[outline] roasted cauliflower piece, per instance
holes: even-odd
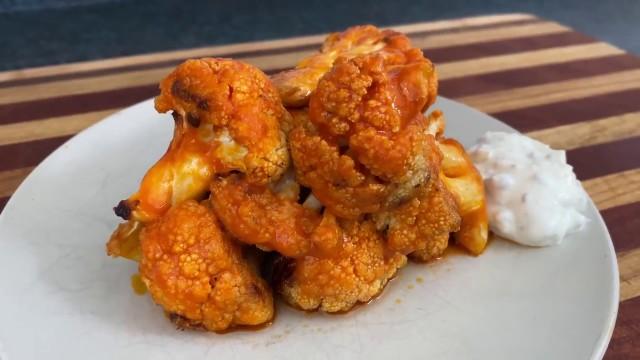
[[[174,137],[166,153],[147,173],[143,179],[138,192],[118,205],[115,212],[121,217],[146,222],[163,214],[170,206],[188,199],[196,199],[208,191],[209,183],[213,176],[238,171],[245,174],[250,183],[265,184],[277,180],[288,167],[289,161],[285,135],[281,128],[281,122],[286,122],[289,115],[282,105],[277,92],[266,75],[251,65],[228,59],[205,58],[196,60],[188,60],[180,65],[160,83],[160,94],[155,101],[155,107],[160,112],[172,112],[175,122]]]
[[[288,257],[299,257],[311,254],[320,254],[330,252],[341,245],[341,231],[334,216],[328,212],[323,213],[297,203],[297,196],[293,199],[289,191],[280,189],[281,193],[268,187],[251,185],[241,176],[233,175],[228,177],[215,179],[211,185],[211,205],[216,214],[229,232],[239,240],[248,244],[254,244],[264,250],[274,250]]]
[[[279,123],[289,115],[283,107],[276,90],[266,75],[258,69],[242,62],[226,59],[210,59],[189,60],[179,66],[166,78],[160,84],[161,94],[155,100],[156,109],[160,112],[172,111],[187,119],[188,123],[200,133],[202,139],[209,143],[215,143],[215,147],[207,149],[214,165],[216,174],[238,171],[245,173],[250,183],[265,184],[278,178],[288,168],[288,159],[285,139]]]
[[[300,61],[294,69],[276,74],[271,78],[279,92],[284,104],[289,107],[299,107],[307,104],[310,94],[315,90],[319,80],[331,69],[335,61],[339,58],[349,59],[359,55],[366,54],[386,49],[401,49],[409,47],[409,39],[403,34],[390,30],[381,30],[371,25],[351,27],[343,32],[330,34],[325,40],[319,52]]]
[[[312,189],[314,194],[324,206],[340,217],[355,219],[363,213],[372,213],[378,211],[385,203],[390,196],[392,189],[374,177],[362,172],[352,157],[342,154],[338,145],[327,142],[315,133],[308,130],[303,127],[299,127],[291,131],[289,139],[291,148],[292,158],[295,164],[295,170],[299,181]]]
[[[415,196],[394,209],[374,215],[376,226],[386,232],[387,243],[390,249],[405,254],[410,254],[411,258],[421,261],[428,261],[441,256],[448,246],[450,234],[459,230],[461,221],[457,206],[453,197],[445,187],[438,177],[422,185]]]
[[[410,48],[403,51],[381,52],[360,56],[350,60],[338,60],[332,70],[323,77],[311,97],[309,105],[309,118],[324,139],[346,145],[354,158],[365,166],[372,174],[388,181],[398,181],[408,176],[416,162],[415,157],[420,155],[416,150],[422,150],[420,141],[424,139],[424,121],[422,113],[435,100],[437,83],[435,68],[422,54],[420,50]]]
[[[391,252],[386,249],[384,240],[371,221],[346,221],[341,224],[344,236],[343,247],[330,256],[322,257],[308,256],[296,259],[282,258],[276,261],[274,272],[274,286],[292,306],[305,310],[319,310],[327,312],[336,312],[347,311],[359,302],[368,302],[383,290],[388,281],[394,276],[398,269],[406,265],[406,257],[402,254]]]
[[[462,219],[460,230],[454,233],[455,241],[473,254],[478,255],[484,251],[488,240],[488,219],[483,179],[460,143],[453,139],[440,139],[439,147],[443,154],[441,179],[456,200]]]
[[[304,185],[311,188],[315,196],[329,209],[338,216],[353,219],[363,214],[376,212],[408,198],[421,183],[438,174],[436,155],[438,151],[433,136],[425,132],[426,120],[421,112],[435,100],[437,89],[437,79],[433,65],[423,57],[420,50],[408,47],[404,49],[385,50],[355,57],[351,59],[339,58],[331,70],[320,81],[309,102],[308,118],[309,124],[296,126],[289,134],[289,142],[298,180]]]
[[[222,331],[235,326],[263,324],[272,320],[274,313],[273,300],[271,290],[265,281],[259,277],[243,257],[241,247],[225,235],[212,211],[207,207],[190,200],[172,207],[160,218],[146,225],[141,233],[141,254],[139,270],[142,279],[156,303],[163,307],[173,320],[183,327],[200,328],[212,331]]]

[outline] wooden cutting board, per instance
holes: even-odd
[[[437,66],[440,77],[440,93],[490,114],[534,138],[567,151],[568,160],[599,209],[610,230],[618,256],[621,280],[621,301],[618,321],[605,359],[640,359],[640,194],[640,59],[611,45],[579,33],[563,25],[525,14],[504,14],[397,26],[393,28],[407,33]],[[325,35],[305,37],[201,48],[13,71],[0,72],[0,210],[4,206],[18,185],[41,160],[77,132],[118,110],[156,95],[158,81],[185,58],[209,56],[231,57],[249,62],[270,73],[289,68],[300,58],[315,51]]]

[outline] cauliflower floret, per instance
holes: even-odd
[[[366,54],[385,49],[405,49],[410,47],[408,38],[403,34],[390,30],[381,30],[371,25],[349,27],[345,32],[330,34],[325,40],[320,52],[301,60],[293,70],[284,71],[274,75],[272,79],[279,92],[284,104],[289,107],[293,106],[298,107],[306,105],[310,95],[315,89],[322,76],[330,70],[337,58],[349,59],[359,55]]]
[[[405,254],[411,254],[411,258],[422,261],[427,261],[441,256],[448,245],[450,233],[457,231],[460,227],[460,216],[454,198],[439,179],[435,178],[420,187],[415,197],[403,204],[392,210],[374,215],[379,229],[386,229],[387,242],[390,249]]]
[[[266,75],[251,65],[228,59],[205,58],[196,60],[188,60],[180,65],[160,83],[160,94],[155,101],[156,109],[160,112],[172,112],[175,122],[174,136],[167,152],[146,174],[137,193],[120,203],[116,208],[116,214],[124,218],[147,222],[161,215],[172,205],[188,199],[197,199],[207,192],[209,183],[213,176],[238,171],[246,174],[248,181],[257,184],[266,184],[279,178],[289,165],[289,159],[285,136],[280,123],[288,123],[290,115],[283,107],[277,92]]]
[[[327,312],[347,311],[357,303],[369,301],[382,291],[387,283],[406,262],[406,257],[402,254],[390,252],[386,249],[384,240],[371,221],[347,221],[342,224],[344,236],[343,247],[330,256],[322,257],[308,256],[296,259],[281,258],[276,263],[274,271],[275,287],[289,304],[304,310],[321,310]]]
[[[192,127],[201,128],[205,134],[217,138],[216,144],[224,149],[214,155],[217,173],[233,170],[245,172],[250,182],[263,184],[280,176],[287,167],[288,161],[284,135],[280,127],[280,122],[289,115],[283,107],[277,92],[266,75],[255,67],[235,60],[206,58],[197,60],[189,60],[179,66],[166,78],[160,84],[161,93],[155,100],[156,109],[160,112],[174,111],[187,120]],[[241,152],[241,163],[236,157],[236,152]]]
[[[243,257],[241,248],[222,232],[215,216],[209,208],[194,201],[186,201],[171,208],[165,215],[153,222],[146,224],[140,235],[141,243],[141,257],[139,267],[141,277],[153,298],[179,325],[213,331],[221,331],[238,325],[258,325],[271,321],[274,314],[273,300],[271,290],[265,281],[259,277]]]
[[[354,219],[362,214],[375,212],[406,199],[412,195],[416,187],[438,173],[439,153],[433,136],[425,131],[427,124],[422,111],[435,100],[437,81],[434,67],[418,49],[407,48],[400,50],[383,50],[366,55],[360,55],[348,60],[344,58],[338,59],[331,70],[319,82],[316,91],[312,93],[309,104],[307,125],[299,125],[289,133],[289,142],[298,180],[312,189],[315,196],[337,216]]]
[[[356,219],[363,214],[374,213],[396,204],[412,196],[419,185],[438,173],[440,157],[436,142],[431,135],[421,136],[421,140],[415,142],[411,151],[414,155],[406,171],[398,181],[389,181],[374,175],[358,161],[351,152],[338,144],[322,138],[311,124],[304,126],[298,126],[289,133],[289,141],[297,178],[302,184],[309,187],[318,200],[339,217]],[[376,153],[388,150],[370,141],[371,158],[376,157]],[[380,164],[388,160],[380,159]],[[418,128],[410,130],[418,132]]]
[[[297,178],[302,184],[311,188],[316,198],[325,206],[338,216],[354,219],[363,213],[372,213],[377,211],[384,205],[392,189],[374,177],[361,172],[356,163],[349,155],[341,154],[338,144],[332,144],[301,126],[291,131],[289,140]]]
[[[314,253],[326,253],[340,245],[341,232],[334,216],[328,212],[322,213],[304,206],[291,197],[291,191],[284,186],[279,194],[269,187],[251,186],[242,176],[232,175],[226,178],[215,179],[211,185],[211,206],[228,231],[241,241],[250,244],[254,244],[265,250],[275,250],[286,256],[293,257],[299,257]]]

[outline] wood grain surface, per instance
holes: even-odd
[[[441,80],[441,94],[475,107],[556,148],[566,149],[568,159],[607,223],[618,254],[621,282],[621,303],[617,324],[605,359],[640,359],[640,215],[640,59],[613,46],[576,32],[565,26],[526,14],[505,14],[405,25],[393,27],[410,35],[414,44],[436,63]],[[0,210],[31,170],[51,152],[76,133],[112,113],[157,94],[157,82],[177,64],[187,58],[209,56],[233,57],[254,64],[269,74],[289,68],[300,58],[315,51],[325,36],[317,35],[288,39],[200,48],[4,72],[0,74]]]

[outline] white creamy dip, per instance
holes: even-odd
[[[565,151],[552,149],[547,145],[520,134],[497,132],[487,132],[469,152],[472,159],[484,179],[490,228],[496,234],[522,244],[532,246],[547,246],[557,244],[569,234],[581,230],[588,219],[582,214],[587,204],[587,197],[571,166],[567,164]]]

